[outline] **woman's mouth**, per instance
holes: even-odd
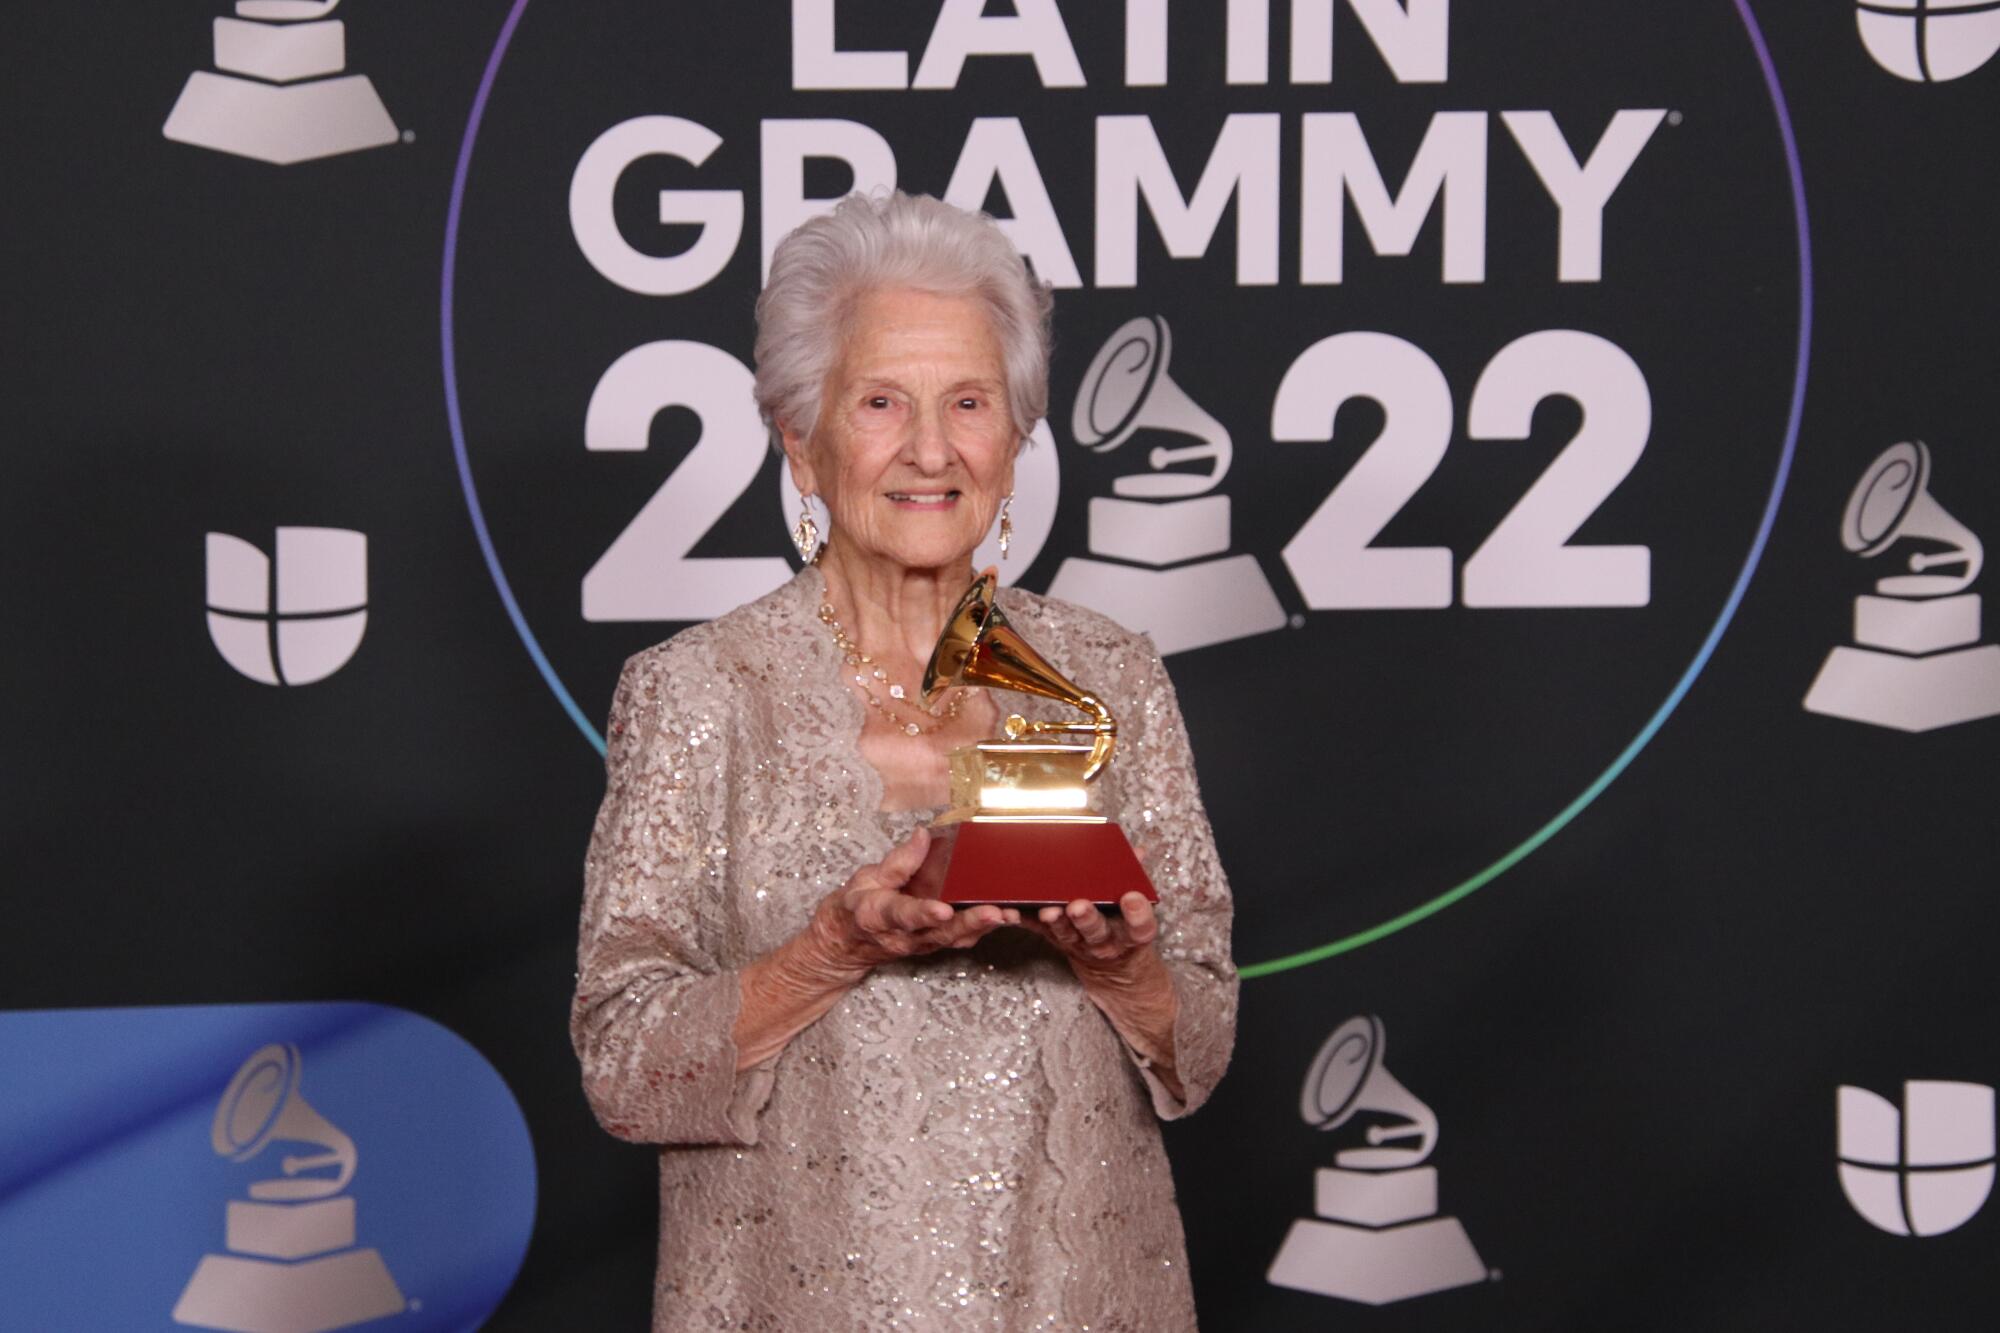
[[[887,498],[899,506],[923,509],[942,509],[954,504],[960,497],[960,492],[956,490],[925,492],[899,491],[887,493]]]

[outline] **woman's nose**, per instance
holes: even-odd
[[[943,411],[936,407],[925,407],[916,411],[906,451],[910,462],[924,475],[935,475],[944,471],[951,463],[952,448],[947,434]]]

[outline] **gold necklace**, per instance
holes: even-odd
[[[852,679],[859,686],[868,705],[880,712],[895,726],[909,736],[917,736],[936,732],[958,717],[962,698],[961,692],[953,691],[943,713],[912,703],[903,685],[889,680],[887,671],[846,634],[830,601],[819,606],[818,617],[828,628],[847,665],[856,669]],[[928,725],[898,715],[898,707],[911,710],[927,721]],[[879,685],[886,685],[887,702],[876,692]]]

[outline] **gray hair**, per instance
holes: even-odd
[[[1047,413],[1052,295],[1048,286],[1034,277],[1009,239],[987,214],[962,210],[930,196],[891,192],[873,195],[850,194],[827,213],[798,226],[775,248],[766,285],[756,304],[755,397],[761,415],[778,444],[781,424],[808,438],[815,429],[825,383],[837,357],[855,304],[869,292],[898,288],[980,299],[1002,351],[1012,425],[1022,440]]]

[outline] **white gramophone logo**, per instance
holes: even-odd
[[[1984,553],[1979,538],[1945,511],[1930,495],[1931,455],[1924,443],[1906,442],[1892,446],[1870,465],[1849,500],[1842,521],[1841,538],[1846,549],[1871,560],[1907,539],[1928,542],[1943,549],[1918,550],[1907,556],[1907,572],[1878,579],[1875,594],[1856,597],[1853,636],[1858,646],[1837,645],[1828,656],[1803,703],[1810,711],[1915,733],[2000,714],[2000,645],[1981,644],[1981,597],[1967,590],[1981,571]],[[1926,573],[1936,566],[1958,566],[1952,573]]]
[[[356,1247],[356,1205],[352,1196],[341,1194],[355,1174],[359,1156],[352,1140],[316,1112],[299,1093],[301,1061],[296,1045],[268,1044],[243,1063],[220,1100],[211,1129],[215,1153],[242,1163],[276,1142],[308,1144],[323,1151],[280,1159],[281,1177],[251,1183],[249,1201],[232,1200],[227,1203],[225,1243],[229,1253],[204,1255],[171,1314],[176,1323],[245,1333],[320,1333],[404,1311],[405,1299],[376,1249]]]
[[[1995,1091],[1991,1086],[1955,1081],[1907,1080],[1901,1110],[1873,1091],[1846,1085],[1838,1087],[1836,1106],[1839,1177],[1844,1193],[1857,1212],[1876,1227],[1896,1235],[1927,1237],[1950,1232],[1974,1217],[1988,1198],[1995,1176]]]
[[[1322,1046],[1305,1081],[1299,1106],[1305,1122],[1323,1131],[1337,1130],[1363,1111],[1388,1119],[1367,1126],[1362,1145],[1337,1149],[1333,1167],[1316,1170],[1314,1219],[1296,1219],[1266,1277],[1275,1285],[1379,1305],[1482,1281],[1489,1273],[1457,1218],[1438,1215],[1437,1170],[1426,1163],[1438,1139],[1435,1113],[1400,1084],[1383,1065],[1384,1033],[1380,1019],[1363,1015],[1344,1022]]]
[[[1226,428],[1185,394],[1169,375],[1170,331],[1160,316],[1140,316],[1118,328],[1093,357],[1073,407],[1071,429],[1076,442],[1103,454],[1117,448],[1145,428],[1192,438],[1195,444],[1153,447],[1145,457],[1149,470],[1116,478],[1112,497],[1092,497],[1088,507],[1089,548],[1101,558],[1066,558],[1047,590],[1050,595],[1092,606],[1150,634],[1165,655],[1274,630],[1284,626],[1285,614],[1253,555],[1226,556],[1231,539],[1230,497],[1211,493],[1229,470],[1234,446]],[[1184,462],[1203,465],[1206,470],[1173,470]]]
[[[214,62],[219,72],[193,72],[162,129],[168,139],[282,165],[385,145],[400,137],[371,81],[364,74],[342,75],[346,60],[344,23],[327,17],[340,0],[237,0],[234,16],[214,19]]]
[[[1952,80],[1975,71],[2000,51],[2000,5],[1991,0],[1860,0],[1857,6],[1857,25],[1864,46],[1883,69],[1909,81],[1926,82]]]
[[[325,679],[343,666],[358,648],[366,628],[367,570],[365,534],[341,528],[279,527],[275,534],[275,560],[247,540],[225,533],[206,533],[207,621],[212,641],[223,658],[243,675],[266,684],[302,685]]]

